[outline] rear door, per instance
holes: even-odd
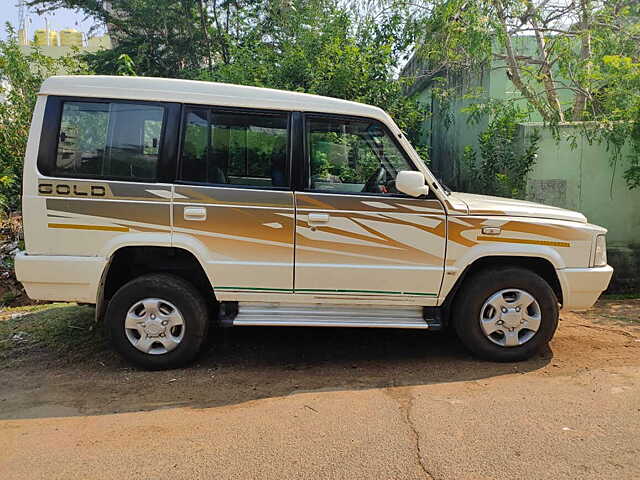
[[[437,198],[412,199],[395,190],[395,177],[398,171],[416,169],[384,126],[375,120],[334,116],[305,115],[306,175],[303,191],[296,192],[296,206],[297,210],[295,288],[296,293],[333,297],[362,296],[429,304],[437,297],[443,275],[446,237],[445,210]]]
[[[294,232],[294,213],[293,194],[290,187],[289,134],[289,113],[240,109],[224,109],[190,106],[184,109],[180,160],[174,194],[173,211],[173,245],[189,249],[202,261],[219,299],[234,299],[240,293],[291,293],[293,288]]]

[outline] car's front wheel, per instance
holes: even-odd
[[[520,268],[510,267],[478,272],[469,276],[456,296],[453,312],[453,320],[457,334],[466,347],[479,357],[495,361],[519,361],[529,358],[549,343],[557,327],[559,312],[557,298],[553,290],[544,279],[532,271]]]
[[[180,367],[193,360],[198,353],[206,334],[208,322],[208,314],[206,304],[202,296],[194,286],[180,277],[167,274],[151,274],[138,277],[122,286],[110,300],[106,313],[107,328],[114,348],[128,360],[141,367],[156,370]]]

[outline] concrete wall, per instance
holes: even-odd
[[[20,48],[24,54],[29,54],[36,48],[44,55],[54,58],[57,58],[72,54],[78,51],[81,53],[93,53],[98,51],[112,48],[112,43],[110,37],[106,35],[89,38],[86,45],[80,48],[64,46],[45,46],[35,47],[30,45],[21,45]]]
[[[36,48],[44,55],[53,58],[58,58],[74,54],[77,50],[81,53],[93,53],[99,50],[103,50],[104,48],[100,46],[96,47],[87,47],[80,49],[75,49],[71,47],[61,47],[57,46],[53,47],[46,46],[42,47],[22,46],[20,47],[23,53],[23,54],[27,55],[34,51]]]
[[[614,170],[610,164],[611,155],[603,144],[596,143],[592,144],[582,135],[580,127],[575,125],[560,126],[560,142],[553,138],[551,131],[540,123],[520,124],[519,135],[523,142],[536,128],[541,135],[540,147],[536,164],[527,181],[527,199],[538,202],[580,211],[586,215],[589,222],[606,227],[609,231],[607,235],[609,262],[617,270],[611,287],[613,291],[640,290],[640,203],[640,190],[628,190],[623,176],[629,150],[623,152],[623,156]],[[572,141],[577,142],[574,149],[571,145]]]
[[[480,88],[488,90],[490,83],[490,70],[485,69],[462,76],[451,76],[446,79],[446,84],[440,87],[455,89],[456,95],[445,103],[439,102],[432,94],[432,88],[439,88],[441,84],[434,84],[427,87],[417,93],[419,101],[428,106],[432,114],[423,128],[426,136],[428,134],[427,142],[430,146],[430,166],[434,173],[446,183],[453,185],[459,184],[461,172],[461,161],[465,146],[470,145],[477,149],[479,134],[487,128],[487,118],[475,124],[469,124],[468,119],[468,114],[461,112],[464,108],[469,106],[475,101],[463,98],[465,94]]]

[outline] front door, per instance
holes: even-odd
[[[295,293],[338,298],[363,296],[388,300],[411,300],[427,305],[437,298],[443,276],[446,238],[445,210],[437,198],[416,199],[400,194],[395,188],[395,177],[399,171],[416,169],[384,126],[373,120],[332,116],[306,115],[305,131],[308,189],[296,193],[296,244]]]
[[[288,114],[269,111],[216,109],[201,107],[186,107],[183,122],[183,133],[179,173],[173,201],[173,245],[194,251],[203,263],[218,299],[235,299],[239,294],[278,293],[293,293],[294,213],[293,194],[289,186],[289,153]]]

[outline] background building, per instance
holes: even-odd
[[[18,40],[21,47],[25,53],[37,47],[43,54],[53,57],[60,57],[77,51],[84,52],[94,52],[103,49],[111,49],[112,45],[111,40],[108,34],[89,37],[84,33],[74,29],[51,30],[41,29],[36,30],[31,37],[25,29],[18,30]]]
[[[18,11],[18,43],[26,54],[36,46],[45,55],[53,57],[60,57],[76,51],[85,52],[94,52],[99,50],[112,48],[111,37],[107,34],[90,35],[75,28],[51,28],[50,17],[37,15],[29,11],[25,1],[21,0],[17,5]],[[69,19],[73,23],[74,19],[63,16],[63,26]],[[34,19],[39,28],[32,29]],[[83,24],[81,20],[75,19],[76,25]],[[93,31],[96,25],[90,25],[88,30]],[[57,16],[58,24],[62,23]]]

